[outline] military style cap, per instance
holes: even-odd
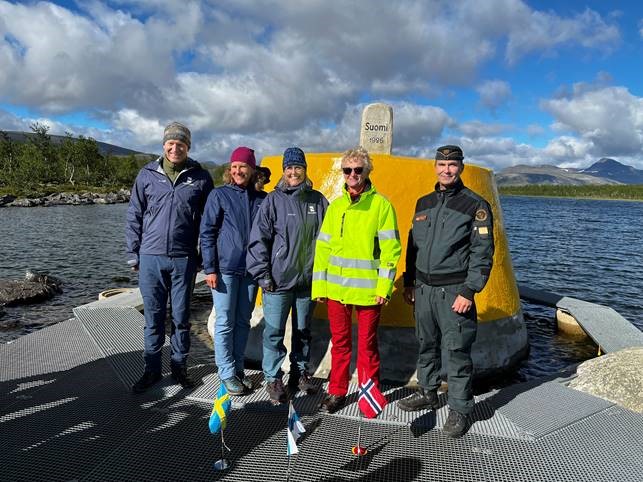
[[[437,150],[435,160],[456,160],[462,162],[464,158],[463,151],[459,146],[451,145],[446,145],[438,148]]]

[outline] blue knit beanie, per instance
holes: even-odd
[[[306,169],[307,165],[304,152],[300,148],[296,147],[291,147],[284,150],[283,161],[283,170],[290,166],[302,166]]]

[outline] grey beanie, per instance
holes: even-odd
[[[191,132],[187,127],[180,123],[176,122],[173,122],[166,126],[164,132],[163,143],[169,140],[176,140],[180,141],[184,143],[188,146],[188,150],[191,146]]]

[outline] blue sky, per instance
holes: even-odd
[[[643,8],[640,2],[478,0],[442,1],[226,0],[187,0],[0,2],[0,130],[27,130],[33,122],[47,123],[55,134],[70,132],[148,152],[159,152],[163,126],[177,119],[190,127],[193,133],[192,157],[203,161],[225,162],[236,145],[249,145],[261,156],[281,153],[286,146],[298,145],[310,152],[343,151],[357,142],[360,113],[368,102],[388,102],[394,109],[393,153],[430,158],[441,143],[460,143],[468,161],[499,170],[512,164],[549,164],[584,167],[606,156],[643,169]]]

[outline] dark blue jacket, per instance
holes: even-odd
[[[287,291],[293,289],[310,289],[312,282],[312,273],[315,242],[329,203],[322,194],[304,183],[294,188],[288,188],[280,183],[273,192],[269,193],[260,210],[251,232],[246,261],[248,272],[257,280],[272,279],[275,291]]]
[[[164,172],[162,166],[162,157],[144,166],[138,174],[132,189],[126,220],[126,235],[128,264],[137,266],[139,254],[175,256],[188,256],[197,254],[199,227],[206,200],[213,187],[212,176],[196,162],[188,157],[186,166],[173,183]]]
[[[203,264],[205,274],[218,273],[240,275],[246,275],[246,265],[245,260],[249,236],[253,221],[266,194],[265,192],[258,192],[254,188],[251,182],[246,190],[234,184],[228,184],[214,189],[208,197],[200,228],[200,241]]]

